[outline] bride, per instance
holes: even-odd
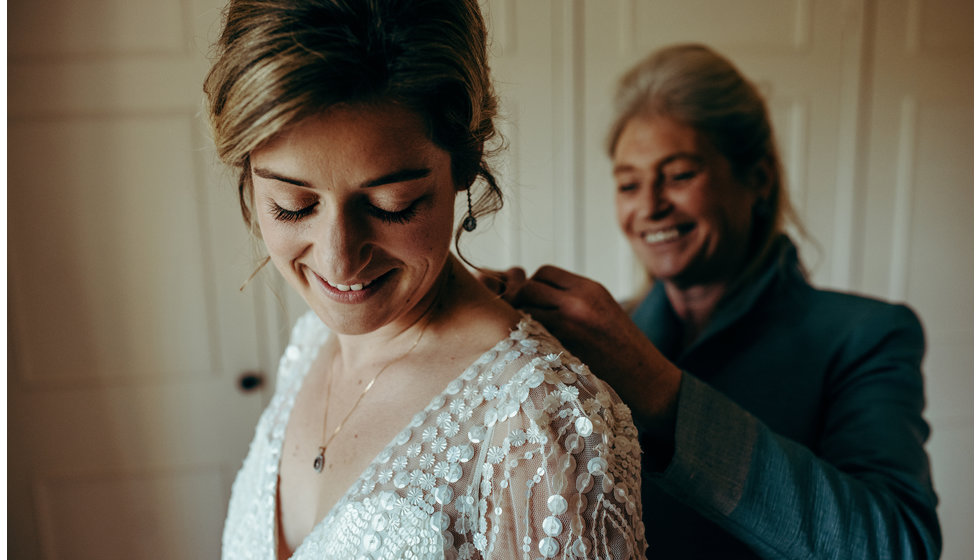
[[[475,229],[477,219],[500,208],[501,193],[486,163],[485,144],[493,138],[496,103],[487,67],[485,29],[476,0],[231,1],[205,89],[215,142],[222,160],[240,169],[240,201],[247,224],[263,240],[271,261],[312,310],[297,322],[280,364],[275,395],[259,422],[250,450],[234,484],[223,537],[224,558],[447,558],[587,557],[642,558],[645,553],[639,491],[639,447],[628,407],[537,323],[517,312],[478,282],[452,253],[456,196],[466,196],[467,211],[454,236]]]

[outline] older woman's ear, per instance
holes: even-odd
[[[773,193],[775,186],[775,163],[771,156],[765,156],[752,167],[749,173],[748,180],[748,186],[754,190],[759,194],[760,200],[769,200]]]

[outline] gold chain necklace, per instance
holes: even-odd
[[[374,385],[377,380],[386,369],[393,364],[402,360],[412,353],[419,344],[428,324],[422,326],[420,334],[411,347],[404,353],[385,364],[373,377],[360,394],[351,408],[337,426],[328,439],[319,447],[313,463],[313,468],[317,473],[321,473],[323,469],[325,460],[325,451],[335,437],[341,430],[354,411],[367,393]],[[323,441],[326,431],[326,427],[329,409],[332,375],[327,384],[327,402],[325,407],[322,432],[321,433],[321,441]]]

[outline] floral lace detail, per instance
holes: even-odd
[[[630,411],[607,386],[564,350],[540,325],[526,316],[508,337],[483,354],[399,432],[294,553],[294,559],[333,558],[643,558],[646,550],[640,503],[640,452]],[[223,537],[223,558],[275,558],[275,492],[285,428],[300,384],[329,332],[316,316],[310,312],[298,321],[280,363],[278,390],[260,420],[249,453],[234,485]]]

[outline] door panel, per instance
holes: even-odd
[[[918,312],[926,329],[927,351],[924,366],[928,420],[934,433],[927,445],[933,465],[946,558],[972,558],[973,467],[968,450],[973,450],[973,281],[973,154],[973,65],[972,4],[965,0],[930,2],[911,0],[877,7],[873,55],[870,66],[868,155],[865,180],[864,229],[858,288],[892,300],[906,301]]]
[[[238,291],[256,263],[240,219],[232,174],[219,169],[201,119],[201,85],[207,66],[205,46],[220,14],[220,2],[47,2],[10,5],[8,129],[9,339],[8,409],[10,459],[8,465],[9,504],[17,513],[9,518],[9,555],[16,558],[215,558],[218,553],[221,527],[233,474],[240,465],[270,385],[249,394],[238,390],[238,376],[245,371],[268,373],[279,357],[265,350],[266,332],[284,329],[259,310],[266,304],[259,291]]]
[[[12,136],[9,202],[9,227],[19,243],[12,244],[9,259],[15,336],[29,334],[19,339],[23,360],[17,374],[27,380],[45,384],[84,383],[99,380],[129,380],[134,377],[200,375],[212,370],[209,319],[198,216],[196,209],[193,153],[188,148],[192,127],[187,117],[143,117],[50,119],[12,123],[7,132]]]
[[[80,560],[123,557],[121,551],[131,558],[219,558],[219,542],[212,536],[220,534],[224,508],[221,502],[225,499],[220,472],[214,469],[168,469],[167,473],[155,473],[49,478],[39,484],[38,503],[47,557]],[[92,503],[115,505],[100,515],[91,515]],[[174,511],[193,512],[193,515],[172,515]],[[134,524],[132,516],[140,521]]]

